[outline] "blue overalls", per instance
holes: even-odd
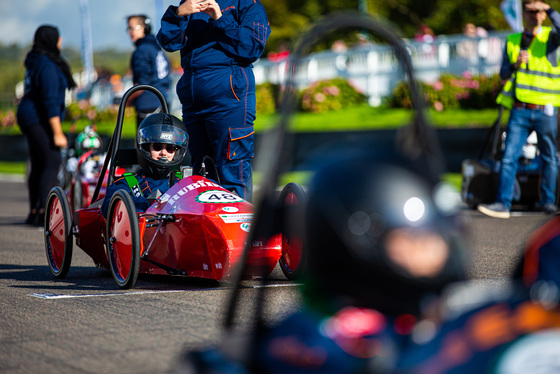
[[[223,14],[219,19],[213,20],[203,12],[184,17],[176,16],[176,6],[170,6],[162,17],[161,28],[156,37],[166,52],[181,50],[181,63],[184,73],[177,85],[177,93],[183,107],[183,120],[190,138],[189,147],[195,172],[200,169],[204,156],[209,155],[214,161],[223,187],[250,201],[252,196],[252,171],[251,160],[254,155],[253,123],[256,117],[255,82],[251,64],[261,56],[271,29],[264,9],[259,0],[217,0]]]

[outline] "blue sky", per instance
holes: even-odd
[[[31,44],[36,27],[46,23],[58,26],[63,38],[63,48],[72,46],[77,48],[81,47],[81,28],[79,0],[0,0],[0,43],[6,44],[17,43],[23,45]],[[156,16],[157,3],[161,4],[160,8],[166,9],[170,4],[177,5],[180,0],[89,0],[89,5],[92,30],[93,46],[94,50],[112,47],[123,50],[129,50],[133,49],[125,29],[127,15],[141,13],[149,15],[157,31],[161,14]]]

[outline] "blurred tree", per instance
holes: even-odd
[[[404,37],[412,38],[422,24],[428,24],[436,34],[460,34],[464,24],[470,22],[490,30],[510,30],[509,26],[503,16],[500,6],[502,0],[468,0],[464,1],[448,0],[387,0],[383,1],[367,0],[368,13],[386,18],[400,29]],[[290,41],[304,30],[307,26],[318,18],[334,11],[351,9],[358,10],[360,0],[262,0],[270,21],[272,32],[267,47],[267,51],[274,51],[282,41]],[[560,0],[552,0],[548,2],[554,8],[560,11]]]
[[[386,18],[400,29],[403,37],[412,38],[421,24],[426,24],[437,34],[460,34],[463,25],[468,21],[491,30],[510,30],[500,9],[501,0],[381,0],[261,0],[267,12],[272,31],[264,55],[272,51],[278,51],[282,44],[290,43],[317,19],[331,12],[350,9],[356,10],[366,1],[368,13]],[[14,88],[16,83],[23,80],[24,73],[23,60],[31,46],[5,45],[0,44],[0,65],[2,69],[0,76],[0,106],[10,105],[14,97]],[[131,50],[121,50],[108,49],[93,52],[95,67],[123,75],[127,72]],[[329,48],[334,40],[342,39],[349,44],[356,40],[356,33],[341,32],[324,40],[317,48],[322,49]],[[78,50],[64,48],[63,54],[69,61],[74,72],[79,72],[82,68],[80,54]],[[179,53],[169,55],[173,67],[179,67]],[[555,9],[560,10],[560,0],[552,0],[548,2]]]
[[[23,80],[25,72],[25,69],[23,63],[25,55],[28,50],[15,44],[10,45],[0,45],[0,66],[2,66],[2,74],[0,74],[0,108],[7,108],[12,106],[15,98],[15,87],[18,82]]]

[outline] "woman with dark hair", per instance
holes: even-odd
[[[25,81],[25,93],[18,107],[17,114],[18,124],[28,143],[31,162],[31,169],[28,181],[30,200],[30,211],[25,223],[39,225],[43,224],[46,199],[50,189],[57,184],[57,173],[61,163],[60,148],[67,146],[67,140],[62,130],[61,123],[65,113],[65,94],[67,88],[71,89],[76,87],[68,64],[60,55],[61,43],[62,39],[57,28],[49,25],[43,25],[36,30],[32,50],[27,54],[24,64],[26,68]]]

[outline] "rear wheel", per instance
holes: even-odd
[[[284,217],[282,237],[282,254],[279,260],[279,264],[282,271],[288,280],[293,280],[298,278],[304,270],[305,265],[303,248],[302,235],[298,234],[297,230],[301,229],[301,222],[305,192],[303,188],[297,183],[290,183],[285,186],[280,195],[279,199],[285,213]]]
[[[119,287],[126,289],[133,287],[137,279],[139,271],[140,255],[140,239],[138,219],[136,209],[130,195],[125,190],[119,190],[114,194],[109,205],[107,220],[107,240],[106,245],[110,268],[112,274]]]
[[[73,248],[72,225],[71,211],[67,197],[63,190],[59,187],[54,187],[48,195],[45,213],[44,231],[45,239],[45,246],[48,263],[52,274],[57,278],[64,279],[70,269]]]

